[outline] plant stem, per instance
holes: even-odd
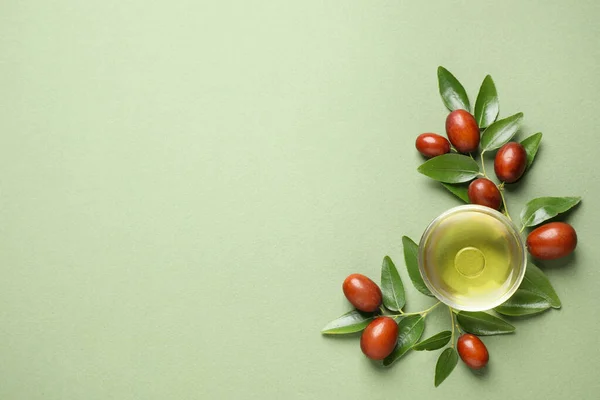
[[[484,155],[485,151],[482,151],[480,155],[482,170],[483,174],[487,179],[487,175],[485,170],[485,166]]]
[[[512,219],[508,211],[507,205],[503,192],[504,192],[504,188],[503,187],[498,189],[501,189],[499,190],[501,197],[503,205],[504,213],[506,215],[508,219],[512,221]]]
[[[454,348],[455,344],[454,337],[455,339],[455,331],[454,316],[452,308],[449,305],[448,308],[450,313],[451,321],[452,332],[451,330],[451,347]]]
[[[440,304],[442,302],[438,302],[434,304],[434,305],[427,309],[422,311],[406,313],[400,310],[399,314],[387,315],[385,316],[391,317],[395,319],[399,317],[402,317],[416,315],[423,315],[424,317]]]
[[[463,332],[463,333],[465,332],[460,326],[456,320],[455,321],[457,330],[459,333]]]
[[[416,312],[407,313],[401,312],[400,316],[401,315],[404,316],[419,315],[423,314],[424,316],[426,315],[441,303],[439,302],[438,302],[434,304],[434,305],[427,309],[422,311]]]
[[[518,232],[523,233],[523,231],[524,231],[526,227],[523,225],[520,230],[520,231]]]
[[[432,306],[423,312],[423,316],[426,316],[428,314],[439,305],[442,303],[440,302],[438,302],[436,303]]]

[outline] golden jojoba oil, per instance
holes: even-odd
[[[426,284],[435,296],[443,302],[459,310],[477,311],[490,309],[500,304],[510,297],[519,286],[525,270],[526,257],[522,240],[514,225],[498,212],[486,207],[471,205],[456,207],[438,217],[427,229],[421,240],[419,255],[419,263],[421,274]]]

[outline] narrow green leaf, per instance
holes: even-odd
[[[362,313],[356,310],[352,310],[326,325],[321,332],[322,334],[331,335],[337,335],[353,333],[362,331],[373,319],[373,314]]]
[[[401,310],[405,304],[405,294],[403,284],[396,268],[390,257],[385,256],[383,260],[381,274],[381,287],[384,306],[390,310],[395,311]]]
[[[527,158],[527,163],[526,168],[529,169],[533,162],[538,150],[541,141],[543,136],[541,132],[538,132],[528,137],[521,142],[521,144],[524,148],[526,152]]]
[[[523,113],[519,113],[495,122],[488,126],[482,135],[480,144],[483,151],[488,151],[500,148],[505,144],[515,135],[519,128],[520,123],[523,117]]]
[[[529,201],[522,210],[520,215],[523,226],[529,227],[537,225],[547,220],[567,211],[576,205],[581,201],[581,197],[541,197]]]
[[[483,312],[472,312],[460,311],[457,315],[457,321],[462,328],[467,332],[478,335],[491,335],[511,333],[515,331],[515,327],[507,322],[493,315]]]
[[[457,197],[462,200],[466,203],[470,203],[470,201],[468,195],[468,185],[440,183],[445,187],[445,188]]]
[[[536,294],[546,299],[553,308],[561,308],[561,302],[550,282],[544,273],[535,265],[529,262],[527,266],[525,276],[519,288]]]
[[[480,88],[475,105],[475,118],[479,127],[484,128],[493,123],[497,118],[499,111],[499,104],[497,92],[494,82],[491,76],[487,75],[484,79]]]
[[[413,240],[406,236],[403,236],[402,239],[404,256],[405,262],[409,276],[415,288],[420,292],[428,296],[433,297],[433,294],[429,290],[425,284],[421,276],[418,265],[418,246]]]
[[[419,351],[425,350],[430,351],[439,349],[447,345],[451,338],[451,331],[443,331],[433,336],[414,345],[412,349]]]
[[[420,338],[424,330],[424,319],[422,315],[412,315],[401,320],[398,325],[399,327],[398,341],[396,347],[392,353],[383,360],[383,365],[388,366],[400,358],[409,351],[412,347]]]
[[[467,156],[458,154],[446,154],[433,158],[427,161],[417,168],[419,172],[437,181],[448,183],[458,183],[467,182],[477,177],[479,173],[479,166],[473,159]]]
[[[536,294],[519,288],[511,298],[501,305],[495,308],[495,311],[501,314],[509,316],[521,316],[539,313],[551,308],[551,306],[548,300]]]
[[[442,99],[446,107],[451,111],[459,109],[464,109],[470,112],[470,106],[467,94],[461,83],[447,70],[443,67],[439,66],[437,70],[439,91]]]
[[[453,348],[451,347],[444,350],[440,355],[437,362],[435,370],[435,380],[434,378],[435,387],[438,387],[452,372],[455,368],[458,362],[458,352]]]

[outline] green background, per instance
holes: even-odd
[[[600,4],[596,1],[301,1],[121,1],[2,1],[0,14],[0,399],[175,399],[474,398],[590,399],[598,396],[598,285],[600,280],[597,212],[600,73]],[[422,159],[413,148],[416,135],[428,131],[443,133],[446,112],[437,93],[436,67],[443,64],[463,82],[473,103],[482,77],[491,73],[498,87],[502,117],[521,111],[526,115],[521,137],[541,130],[545,135],[535,165],[519,185],[508,189],[509,210],[515,215],[529,198],[547,195],[582,195],[584,203],[567,218],[579,232],[579,247],[570,261],[543,264],[565,307],[517,323],[515,335],[484,338],[492,357],[487,373],[476,375],[461,364],[440,388],[432,387],[436,352],[412,353],[386,371],[367,360],[360,352],[357,338],[323,338],[318,331],[330,320],[350,309],[340,290],[344,276],[357,271],[379,280],[380,263],[386,253],[395,260],[407,287],[408,311],[421,310],[433,302],[412,289],[402,264],[401,235],[417,239],[429,221],[459,201],[415,171]],[[442,307],[429,317],[426,336],[448,325]]]

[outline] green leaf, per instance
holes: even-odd
[[[433,297],[433,294],[429,290],[425,284],[421,276],[418,265],[418,246],[413,240],[406,236],[403,236],[402,239],[404,256],[405,262],[409,276],[415,288],[420,292],[425,295]]]
[[[523,113],[518,113],[516,114],[493,123],[483,132],[480,143],[482,150],[482,152],[497,149],[505,144],[515,135],[519,128],[520,123],[523,117]]]
[[[466,203],[470,203],[470,201],[468,195],[468,185],[453,184],[441,183],[445,188],[457,197],[462,200]]]
[[[451,331],[443,331],[433,336],[414,345],[412,349],[419,351],[425,350],[430,351],[439,349],[447,345],[451,338]]]
[[[467,182],[477,177],[479,173],[479,166],[473,159],[467,156],[458,154],[446,154],[432,158],[417,168],[419,172],[435,180],[447,183],[458,183]]]
[[[383,365],[388,366],[400,358],[409,351],[412,347],[420,338],[424,330],[424,317],[421,315],[412,315],[401,320],[398,325],[399,327],[398,341],[396,347],[392,353],[383,360]]]
[[[326,325],[321,332],[322,334],[331,335],[337,335],[353,333],[362,331],[373,319],[373,314],[362,313],[356,310],[352,310]]]
[[[543,272],[535,265],[529,262],[527,266],[524,278],[519,288],[536,294],[546,299],[553,308],[561,308],[561,302],[550,282]]]
[[[576,205],[581,201],[581,197],[541,197],[529,201],[525,206],[520,215],[523,226],[527,227],[534,226],[567,211]]]
[[[533,162],[538,150],[543,134],[539,132],[528,137],[521,142],[521,144],[524,148],[526,152],[527,158],[527,163],[526,168],[529,169]]]
[[[381,274],[381,287],[384,306],[390,310],[395,311],[401,310],[405,304],[405,296],[403,284],[396,268],[390,257],[385,256],[383,260]]]
[[[511,333],[515,331],[515,327],[507,322],[493,315],[483,312],[472,312],[460,311],[457,315],[457,321],[462,328],[467,332],[478,335],[491,335]]]
[[[497,118],[499,111],[499,104],[497,92],[494,82],[491,76],[487,75],[483,81],[478,94],[475,105],[475,118],[479,127],[484,128],[493,123]]]
[[[458,352],[453,348],[451,347],[444,350],[440,355],[437,362],[435,370],[435,380],[434,378],[435,387],[438,387],[452,372],[455,368],[458,362]]]
[[[515,292],[515,294],[501,305],[495,308],[495,311],[501,314],[509,316],[521,316],[539,313],[551,308],[551,306],[548,300],[536,294],[525,290],[520,289]]]
[[[459,109],[464,109],[470,112],[470,106],[467,94],[461,83],[447,70],[443,67],[439,66],[437,70],[439,91],[442,99],[446,107],[451,111]]]

